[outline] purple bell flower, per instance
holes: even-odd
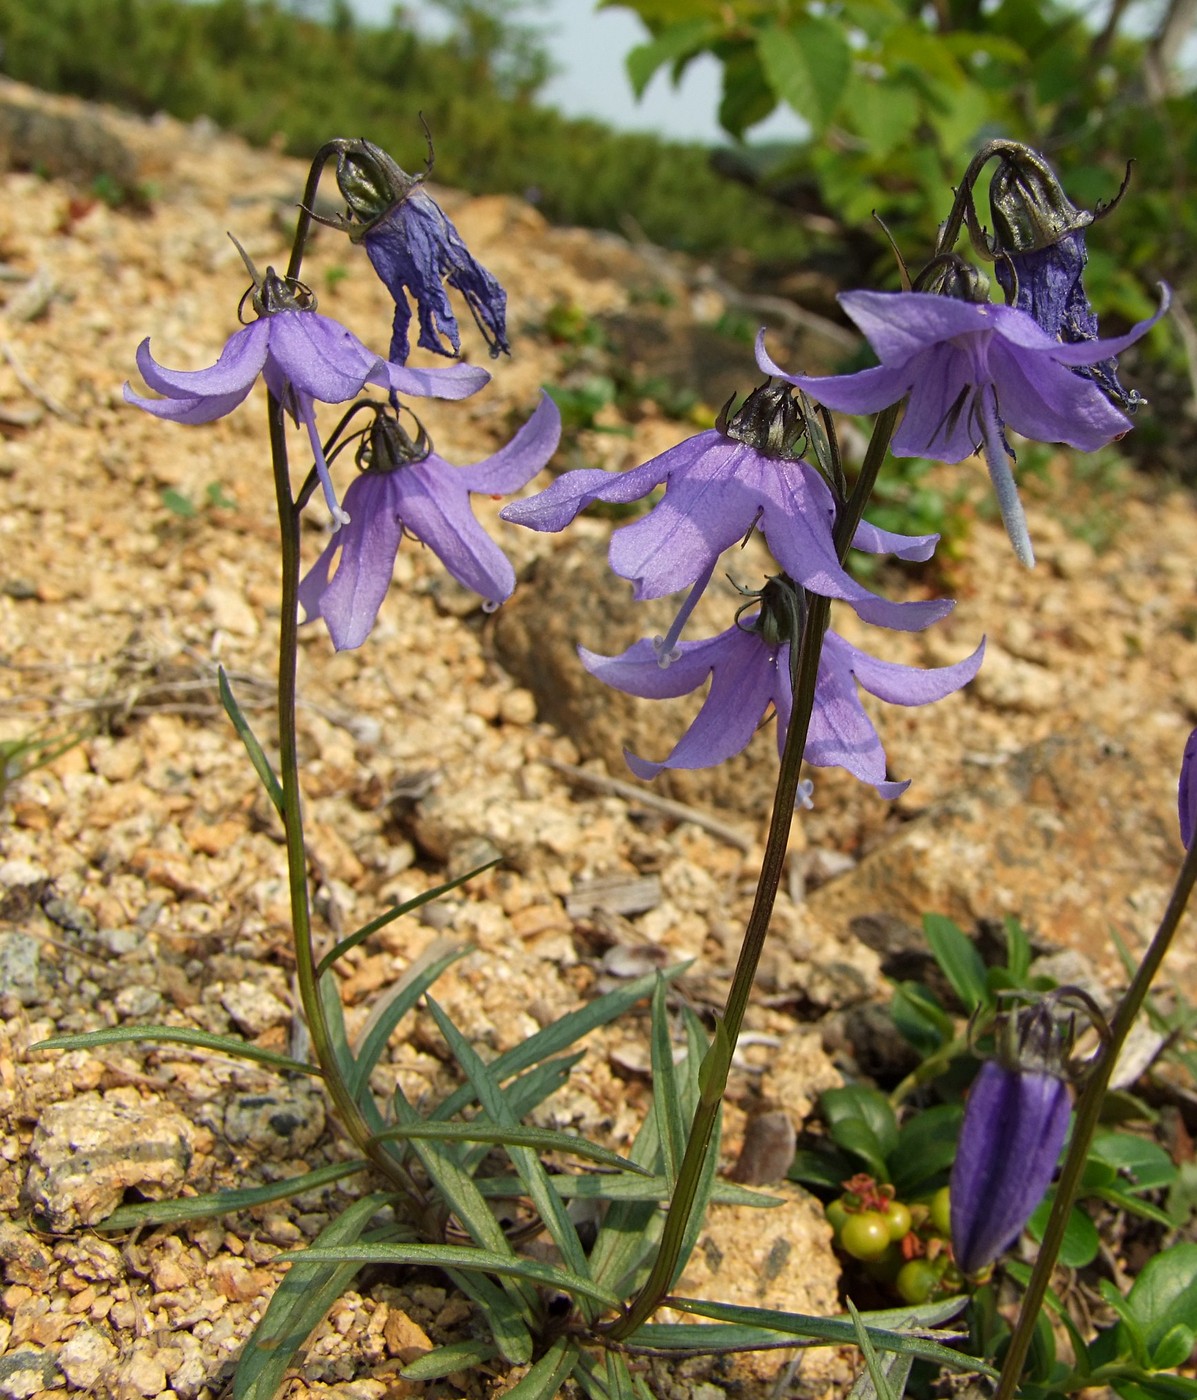
[[[148,338],[137,349],[137,365],[148,387],[166,397],[151,400],[136,393],[125,383],[124,400],[160,418],[188,424],[208,423],[231,412],[247,397],[259,374],[287,412],[307,429],[319,478],[334,522],[342,526],[349,518],[338,504],[315,421],[315,402],[338,403],[354,399],[369,382],[393,394],[460,399],[475,393],[490,380],[487,370],[462,364],[440,369],[415,369],[387,361],[367,349],[349,330],[303,305],[271,269],[255,288],[252,299],[259,318],[232,334],[215,364],[204,370],[174,371],[159,365],[150,354]]]
[[[776,640],[767,616],[785,582],[771,579],[762,594],[762,609],[717,636],[701,641],[679,643],[674,659],[663,667],[660,645],[644,638],[620,656],[605,657],[579,647],[582,662],[594,676],[624,692],[648,698],[674,698],[699,688],[710,676],[711,688],[694,722],[664,761],[652,762],[624,752],[634,774],[648,780],[666,768],[689,769],[714,766],[744,749],[771,706],[776,712],[779,753],[784,745],[793,703],[789,643]],[[983,657],[984,641],[969,658],[950,666],[926,670],[878,660],[857,649],[832,631],[825,634],[817,678],[815,703],[803,757],[814,766],[842,766],[887,798],[897,797],[910,783],[886,781],[886,759],[882,744],[858,697],[857,684],[884,701],[909,706],[934,702],[961,688],[976,675]]]
[[[614,531],[608,555],[613,572],[634,582],[636,600],[652,599],[691,589],[685,615],[711,576],[720,554],[759,526],[775,559],[793,580],[811,592],[849,602],[863,620],[902,630],[920,630],[946,614],[953,605],[950,600],[895,602],[876,596],[851,577],[840,564],[833,544],[834,497],[820,474],[805,462],[735,436],[737,419],[749,411],[758,395],[772,395],[782,408],[790,392],[776,387],[757,390],[730,424],[693,436],[637,468],[619,474],[596,468],[566,472],[541,493],[505,506],[501,518],[540,531],[560,531],[594,501],[624,504],[639,500],[663,484],[665,496],[641,518]],[[905,536],[862,523],[853,538],[854,547],[873,552],[891,552],[906,560],[925,560],[933,554],[938,535]],[[671,645],[684,618],[671,630]]]
[[[1121,337],[1065,344],[1047,334],[1028,314],[1013,307],[971,302],[922,292],[851,292],[838,300],[869,341],[882,364],[853,374],[823,378],[784,374],[764,350],[763,335],[758,339],[757,360],[763,372],[788,380],[830,408],[856,414],[874,413],[910,396],[892,444],[894,455],[957,463],[983,449],[1006,528],[1020,561],[1029,566],[1035,561],[1010,464],[1014,457],[1004,435],[1007,426],[1033,440],[1064,443],[1091,452],[1129,431],[1131,421],[1111,403],[1096,383],[1072,373],[1072,367],[1096,364],[1120,353],[1146,333],[1165,312],[1171,296],[1164,286],[1160,311]]]
[[[987,1060],[979,1072],[968,1097],[949,1185],[951,1236],[956,1263],[965,1275],[976,1274],[1006,1250],[1017,1238],[1050,1186],[1067,1132],[1071,1108],[1071,1091],[1066,1080],[1042,1069],[1022,1070]]]
[[[349,218],[341,223],[353,240],[362,242],[374,267],[395,302],[390,358],[403,364],[408,356],[411,312],[406,293],[416,302],[420,331],[418,345],[443,356],[460,353],[460,331],[446,291],[446,284],[462,293],[494,357],[510,351],[506,330],[506,294],[496,278],[473,257],[452,222],[422,187],[423,176],[409,176],[382,150],[367,141],[346,142],[338,155],[337,182],[350,210]]]
[[[380,411],[357,459],[364,469],[349,486],[344,499],[351,519],[333,538],[299,585],[299,600],[308,621],[323,616],[337,650],[360,647],[371,630],[391,581],[396,554],[405,531],[429,546],[457,581],[481,595],[494,608],[512,593],[516,581],[511,564],[474,517],[469,501],[470,493],[505,494],[520,488],[547,464],[559,441],[561,424],[557,407],[546,394],[537,410],[503,449],[471,467],[454,467],[433,452],[422,432],[414,443],[389,414]]]
[[[1194,729],[1186,742],[1179,779],[1178,801],[1180,832],[1182,842],[1186,849],[1190,847],[1197,822],[1197,729]]]

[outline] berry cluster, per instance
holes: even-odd
[[[853,1260],[859,1261],[870,1278],[911,1304],[922,1304],[935,1295],[954,1291],[961,1285],[949,1242],[949,1190],[943,1186],[930,1199],[908,1205],[896,1199],[895,1188],[864,1173],[843,1182],[844,1193],[824,1207],[839,1249]]]

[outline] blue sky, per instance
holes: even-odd
[[[569,115],[600,117],[618,129],[648,131],[673,138],[711,142],[726,140],[715,118],[719,97],[719,67],[713,58],[702,58],[691,64],[679,89],[673,88],[667,70],[657,73],[641,101],[637,102],[623,68],[627,51],[646,37],[644,28],[632,11],[620,8],[595,11],[595,0],[545,0],[539,7],[529,4],[526,18],[545,31],[546,44],[560,73],[546,86],[542,99]],[[782,110],[752,131],[753,139],[799,137],[804,130],[795,114]],[[444,30],[443,18],[436,7],[411,0],[401,8],[418,24],[435,33]],[[350,0],[362,20],[387,22],[395,0]]]

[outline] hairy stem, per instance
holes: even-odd
[[[672,1286],[730,1069],[731,1056],[739,1035],[770,923],[787,851],[804,750],[814,704],[819,662],[830,613],[830,599],[811,594],[803,631],[794,689],[794,701],[780,767],[766,847],[754,901],[722,1020],[722,1030],[709,1053],[712,1076],[703,1078],[699,1102],[664,1225],[661,1242],[648,1279],[625,1313],[608,1328],[608,1335],[617,1340],[629,1336],[650,1317]],[[849,499],[838,511],[834,539],[841,562],[846,556],[892,436],[898,413],[897,405],[878,417],[862,468]]]

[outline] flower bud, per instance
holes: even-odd
[[[348,207],[351,219],[357,223],[349,228],[351,240],[360,241],[371,226],[408,195],[413,188],[420,183],[420,178],[407,175],[387,153],[372,143],[363,140],[348,142],[338,151],[336,170],[337,184]]]
[[[956,1262],[963,1273],[975,1275],[1015,1241],[1050,1185],[1067,1132],[1072,1094],[1065,1076],[1071,1031],[1059,1027],[1046,1003],[1009,1017],[999,1059],[985,1062],[970,1090],[950,1178],[951,1237]]]
[[[793,447],[806,431],[805,416],[795,398],[792,386],[771,381],[751,392],[738,410],[729,414],[733,397],[719,415],[716,426],[725,437],[744,443],[767,457],[780,460],[788,460],[794,457]]]
[[[1181,842],[1187,849],[1191,844],[1197,819],[1197,729],[1194,729],[1186,742],[1179,779],[1178,801]]]

